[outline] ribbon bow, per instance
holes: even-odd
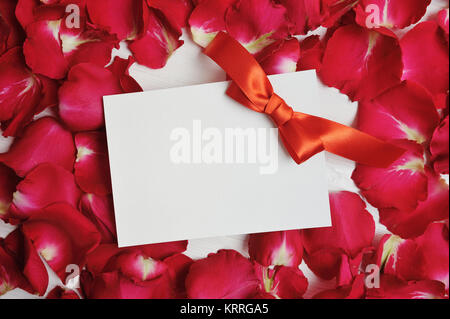
[[[274,93],[272,86],[263,69],[250,53],[237,41],[221,31],[203,52],[224,69],[233,81],[227,92],[229,96],[245,106],[257,112],[269,115],[278,128],[284,145],[297,164],[301,164],[316,154],[325,150],[338,155],[365,165],[384,168],[391,164],[403,154],[404,150],[353,128],[322,118],[294,111],[281,97]]]

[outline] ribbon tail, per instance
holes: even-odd
[[[300,164],[316,154],[324,150],[364,165],[382,168],[387,168],[403,154],[405,150],[387,142],[381,140],[370,135],[350,127],[322,118],[302,113],[296,112],[292,119],[280,127],[280,134],[282,139],[290,154],[298,164]]]

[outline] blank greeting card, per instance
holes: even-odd
[[[119,247],[211,237],[331,226],[324,153],[319,154],[298,166],[285,150],[278,136],[278,131],[268,117],[243,107],[225,94],[229,81],[209,84],[104,97],[104,106]],[[297,111],[320,116],[318,81],[314,71],[278,75],[269,77],[276,92]]]

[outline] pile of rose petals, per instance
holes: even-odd
[[[449,1],[443,1],[440,13],[424,16],[432,0],[107,0],[1,0],[0,5],[0,122],[4,137],[15,137],[8,152],[0,154],[0,219],[16,227],[6,238],[0,239],[0,296],[16,288],[50,298],[302,298],[309,288],[308,280],[298,267],[303,261],[318,278],[335,281],[334,289],[318,292],[313,298],[449,298],[449,187],[443,176],[449,173]],[[315,69],[321,81],[360,103],[356,126],[364,131],[405,148],[407,152],[387,169],[357,165],[352,177],[360,194],[343,191],[330,194],[333,228],[249,235],[248,258],[233,250],[214,251],[206,259],[194,260],[184,255],[188,241],[121,249],[117,247],[101,96],[142,90],[127,70],[136,62],[150,68],[162,68],[175,50],[184,43],[180,39],[183,27],[189,31],[194,41],[204,48],[220,30],[227,32],[250,51],[269,74]],[[382,238],[375,238],[376,219],[368,211],[368,203],[379,211],[379,221],[390,232]],[[71,290],[65,285],[71,275],[68,265],[81,269],[79,289]],[[112,51],[125,42],[132,54],[129,59],[112,58]],[[49,277],[46,265],[61,279],[61,285],[48,293]],[[320,27],[323,33],[310,33]]]

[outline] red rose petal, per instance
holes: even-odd
[[[2,247],[2,243],[0,239],[0,297],[3,295],[16,288],[20,288],[29,291],[30,293],[34,292],[32,288],[22,273],[20,268],[15,259],[7,253],[5,249]]]
[[[100,196],[93,194],[84,194],[81,199],[79,205],[79,209],[84,215],[90,219],[100,233],[102,238],[102,243],[116,243],[117,241],[116,228],[114,216],[114,210],[112,198],[111,196]]]
[[[25,38],[25,33],[21,27],[17,19],[15,14],[15,10],[17,5],[17,0],[3,0],[0,4],[0,18],[3,22],[3,32],[7,31],[6,45],[5,48],[6,50],[14,47],[22,45]]]
[[[102,196],[106,196],[112,192],[111,188],[111,184],[109,164],[107,149],[106,137],[104,133],[98,132],[91,132],[87,133],[80,133],[75,136],[75,142],[78,152],[75,164],[75,178],[77,183],[84,192],[91,193]]]
[[[449,8],[441,10],[438,14],[438,23],[447,35],[449,34]]]
[[[215,254],[211,254],[206,258],[195,262],[191,267],[186,280],[186,287],[188,298],[197,299],[244,299],[253,297],[258,291],[259,281],[255,274],[252,263],[237,252],[230,250],[222,250]]]
[[[353,25],[349,25],[338,28],[334,33],[328,42],[324,55],[322,67],[319,73],[320,78],[326,85],[338,88],[342,93],[346,94],[353,100],[371,99],[378,95],[389,88],[401,82],[402,71],[401,50],[398,42],[396,38],[388,36]]]
[[[297,67],[297,71],[309,70],[314,69],[319,70],[322,64],[322,60],[324,52],[324,47],[321,41],[319,36],[316,35],[312,35],[300,42],[300,55]]]
[[[7,41],[9,34],[9,28],[3,18],[0,15],[0,57],[7,49]]]
[[[47,0],[43,1],[39,0],[17,0],[17,5],[15,10],[15,14],[22,27],[25,29],[32,23],[39,20],[45,20],[56,15],[60,17],[65,15],[66,6],[72,4],[80,6],[80,15],[85,17],[83,2],[86,0]]]
[[[316,275],[321,278],[326,280],[330,280],[334,278],[339,274],[342,257],[342,253],[340,249],[332,248],[325,248],[309,252],[305,251],[304,256],[304,261],[313,272]]]
[[[149,281],[141,282],[137,283],[127,278],[116,271],[115,272],[105,273],[91,278],[85,271],[81,277],[83,289],[88,299],[168,299],[174,297],[174,293],[168,273],[159,277]]]
[[[173,274],[165,263],[146,253],[148,252],[152,253],[154,249],[164,251],[166,247],[162,244],[150,248],[151,245],[118,249],[116,245],[100,245],[88,258],[86,269],[82,274],[81,279],[83,290],[88,298],[165,298],[173,298],[176,294]],[[172,272],[179,266],[173,266]],[[185,262],[180,262],[179,267],[184,268],[181,264]]]
[[[356,19],[357,23],[366,28],[373,28],[384,27],[390,29],[402,29],[410,25],[418,22],[425,14],[427,8],[431,1],[432,0],[414,0],[406,2],[402,0],[362,0],[357,5],[355,9],[356,13]]]
[[[169,274],[171,278],[171,280],[174,284],[178,298],[186,298],[185,280],[188,274],[190,268],[194,261],[190,258],[185,255],[181,254],[177,254],[164,259],[164,263],[167,265]]]
[[[405,81],[399,85],[390,89],[377,97],[374,100],[361,102],[359,106],[358,123],[358,128],[363,131],[384,140],[406,139],[421,144],[427,143],[430,139],[435,129],[439,122],[439,116],[434,105],[433,99],[426,89],[412,82]]]
[[[111,71],[114,75],[120,79],[120,83],[123,91],[125,93],[142,92],[143,90],[136,80],[129,75],[129,69],[135,61],[133,56],[131,56],[127,59],[123,59],[117,56],[116,56],[110,66],[106,68]]]
[[[448,291],[449,287],[449,231],[447,225],[440,223],[432,223],[427,229],[423,235],[414,239],[415,244],[415,248],[405,246],[405,251],[400,246],[396,257],[401,261],[396,264],[396,272],[399,277],[408,280],[421,280],[426,279],[440,281],[444,283]]]
[[[400,44],[402,49],[404,69],[403,79],[411,80],[420,84],[426,88],[438,99],[440,95],[447,95],[449,88],[449,61],[448,44],[444,37],[444,33],[434,21],[427,21],[419,24],[411,30],[401,39]],[[423,48],[427,48],[425,51]]]
[[[24,235],[32,242],[33,246],[39,254],[58,275],[61,279],[65,279],[66,266],[73,263],[71,240],[65,236],[64,230],[46,221],[27,221],[24,227]]]
[[[182,253],[187,250],[188,241],[177,241],[175,242],[163,243],[140,246],[140,249],[148,256],[154,259],[161,260],[176,254]]]
[[[121,282],[121,290],[122,294],[121,299],[173,299],[175,295],[174,289],[170,278],[167,272],[165,274],[152,280],[137,285],[133,282],[127,279],[122,277]]]
[[[39,164],[47,162],[59,165],[69,171],[72,171],[75,158],[75,149],[72,134],[64,129],[54,118],[46,117],[38,120],[30,124],[25,130],[22,136],[14,141],[10,149],[7,153],[0,154],[0,161],[15,170],[18,176],[23,177]]]
[[[255,268],[256,272],[260,275],[260,279],[265,293],[277,299],[302,299],[308,287],[308,280],[298,268],[294,267],[277,266],[273,269],[266,268],[256,264]]]
[[[172,27],[180,33],[184,27],[188,25],[188,19],[193,9],[192,5],[191,0],[174,0],[170,1],[162,0],[146,0],[147,4],[152,8],[156,9],[162,12]]]
[[[120,292],[115,292],[119,289],[118,284],[119,272],[101,274],[97,276],[92,274],[84,269],[80,276],[80,280],[81,288],[84,297],[88,299],[99,299],[103,297],[105,299],[112,299],[120,297]]]
[[[17,18],[21,25],[24,29],[35,20],[34,13],[35,9],[39,6],[39,2],[35,0],[17,0],[17,5],[15,10],[15,14]]]
[[[41,75],[37,75],[41,83],[41,88],[42,96],[39,107],[37,110],[37,114],[43,111],[47,108],[51,108],[59,104],[58,96],[59,82]]]
[[[449,174],[449,116],[447,116],[441,123],[434,133],[431,142],[430,146],[430,150],[432,155],[433,164],[435,171],[441,174]]]
[[[80,28],[72,28],[64,22],[68,14],[55,10],[41,19],[28,25],[26,29],[27,33],[27,38],[24,45],[24,53],[27,63],[34,72],[41,74],[53,79],[60,79],[64,78],[71,67],[80,63],[92,63],[103,67],[110,62],[112,49],[118,45],[118,41],[116,37],[111,35],[104,30],[96,28],[85,22],[86,17],[81,16]],[[54,63],[48,64],[49,59]]]
[[[378,253],[384,268],[384,273],[394,275],[406,281],[413,280],[433,280],[440,281],[445,284],[447,291],[449,286],[449,250],[448,229],[445,224],[437,223],[429,224],[429,226],[424,234],[414,239],[404,240],[397,236],[393,235],[386,235],[386,237],[382,242]]]
[[[320,276],[326,279],[330,279],[336,276],[339,270],[341,254],[345,254],[352,259],[358,256],[363,249],[371,246],[375,231],[375,223],[372,216],[365,209],[365,204],[360,197],[356,194],[348,192],[330,193],[331,216],[333,227],[329,228],[309,229],[302,231],[303,235],[303,242],[305,250],[305,260],[311,270]]]
[[[364,281],[365,279],[365,275],[361,274],[354,280],[352,284],[343,286],[340,286],[335,289],[328,290],[322,291],[313,296],[312,299],[360,299],[364,298],[365,294],[365,285]]]
[[[225,0],[221,1],[213,0],[202,0],[195,7],[189,19],[189,24],[191,27],[191,31],[193,39],[199,46],[206,47],[211,42],[219,31],[226,31],[225,16],[227,11],[236,0]]]
[[[118,41],[116,37],[111,35],[103,29],[95,28],[88,23],[83,23],[80,28],[70,28],[63,22],[59,31],[59,35],[61,42],[61,47],[64,57],[68,64],[69,69],[77,64],[86,63],[91,63],[101,67],[106,66],[111,61],[112,49],[118,46]]]
[[[341,255],[340,265],[336,280],[338,286],[351,286],[353,282],[360,272],[360,266],[362,265],[362,261],[364,256],[367,252],[368,249],[366,248],[354,258],[350,258],[345,254]]]
[[[297,0],[278,0],[287,10],[287,15],[289,20],[293,25],[291,33],[295,35],[302,35],[307,33],[308,31],[316,29],[320,24],[322,19],[321,12],[321,1]]]
[[[282,299],[301,299],[306,291],[308,287],[308,281],[302,272],[302,271],[297,268],[293,267],[287,267],[279,266],[275,268],[274,283],[275,288],[273,292],[276,296]]]
[[[39,101],[41,97],[41,84],[38,78],[30,72],[25,63],[21,48],[16,47],[3,54],[0,58],[0,68],[2,71],[0,75],[0,101],[1,106],[0,111],[0,121],[5,122],[3,135],[8,136],[14,136],[33,118],[34,114],[38,112]]]
[[[88,63],[83,63],[77,65],[70,70],[68,77],[59,90],[59,113],[63,121],[72,131],[81,131],[96,130],[104,126],[103,102],[102,97],[106,95],[111,95],[123,93],[119,78],[108,70],[96,65]]]
[[[75,183],[74,176],[69,172],[63,168],[53,164],[46,163],[38,166],[29,173],[17,186],[17,190],[14,194],[14,199],[10,209],[10,218],[23,220],[49,205],[58,202],[66,202],[75,208],[81,195],[81,193]]]
[[[44,264],[38,254],[31,241],[26,237],[23,234],[20,230],[15,230],[6,237],[4,241],[4,247],[8,254],[15,259],[21,271],[32,287],[30,292],[36,292],[38,295],[43,296],[47,290],[48,282],[48,273]]]
[[[94,250],[98,245],[100,241],[100,235],[90,221],[79,212],[69,205],[60,203],[49,206],[38,213],[32,215],[23,225],[23,232],[26,238],[30,240],[35,248],[62,280],[67,276],[66,267],[71,264],[78,265],[80,269],[84,266],[86,255]]]
[[[182,35],[173,31],[162,23],[155,13],[151,9],[146,13],[148,16],[144,32],[144,33],[131,43],[130,43],[129,48],[139,64],[146,66],[150,68],[157,69],[164,67],[168,60],[175,50],[183,44],[183,41],[179,40],[179,36]]]
[[[242,1],[240,0],[230,8],[226,14],[226,27],[229,34],[243,45],[251,53],[257,53],[277,40],[286,38],[288,34],[287,12],[286,8],[269,0],[250,0]]]
[[[303,236],[305,251],[310,252],[325,248],[336,248],[342,250],[351,257],[355,257],[362,249],[371,245],[375,229],[375,224],[371,215],[367,212],[365,204],[357,194],[343,191],[343,192],[334,193],[330,194],[331,215],[333,227],[327,228],[311,229],[303,230]]]
[[[388,208],[395,207],[405,210],[412,210],[416,208],[419,201],[427,199],[427,179],[425,170],[424,149],[414,142],[406,141],[397,141],[396,144],[407,150],[402,156],[389,167],[385,169],[377,168],[361,165],[357,165],[353,173],[352,178],[370,204],[378,208]]]
[[[142,32],[143,22],[142,7],[142,0],[129,0],[109,1],[87,0],[87,8],[90,19],[94,24],[108,28],[112,34],[116,34],[119,40],[132,40],[139,34]]]
[[[250,258],[256,261],[263,266],[280,265],[294,267],[298,267],[302,261],[303,251],[301,236],[300,232],[296,230],[289,231],[257,234],[250,235],[249,242],[249,252]]]
[[[446,298],[445,287],[443,284],[437,281],[430,281],[406,282],[394,276],[386,275],[381,275],[380,288],[376,288],[368,289],[366,298],[369,299],[442,299]]]
[[[404,238],[409,238],[418,236],[423,234],[429,224],[435,221],[441,221],[449,218],[449,186],[440,176],[428,171],[427,173],[428,195],[424,200],[420,201],[414,210],[387,208],[383,208],[379,210],[380,216],[380,222],[388,228],[392,232]]]
[[[340,19],[350,11],[351,11],[358,2],[353,0],[321,0],[322,12],[322,26],[328,28],[334,26],[338,21]]]
[[[81,298],[78,295],[74,290],[68,289],[63,288],[59,286],[57,286],[51,291],[47,294],[46,299],[50,299],[55,300],[59,299],[72,300],[77,300]]]
[[[267,47],[259,53],[257,58],[260,64],[263,68],[267,74],[279,74],[293,72],[297,71],[297,63],[299,59],[300,55],[300,48],[298,40],[294,38],[295,39],[283,40],[279,41]]]
[[[112,257],[105,266],[102,272],[112,272],[118,270],[126,277],[136,282],[147,281],[154,279],[163,275],[167,270],[167,266],[162,262],[149,257],[137,250],[126,250]]]
[[[17,183],[19,182],[19,178],[16,175],[13,170],[0,163],[0,219],[6,219],[13,197],[13,193],[15,192]]]
[[[100,274],[109,260],[109,259],[120,252],[125,249],[120,250],[116,244],[101,244],[90,254],[87,257],[86,267],[89,272],[95,275]]]
[[[102,244],[91,254],[87,258],[87,268],[91,274],[98,274],[102,272],[109,261],[113,257],[124,252],[137,252],[145,255],[155,260],[162,260],[174,255],[180,254],[186,250],[187,245],[187,241],[176,242],[139,246],[127,248],[118,248],[116,244]]]
[[[28,25],[26,29],[27,34],[27,38],[24,44],[23,49],[27,64],[35,73],[39,73],[53,79],[62,79],[66,74],[68,70],[68,62],[66,60],[62,51],[59,35],[62,20],[57,18],[54,20],[43,20],[34,22]]]

